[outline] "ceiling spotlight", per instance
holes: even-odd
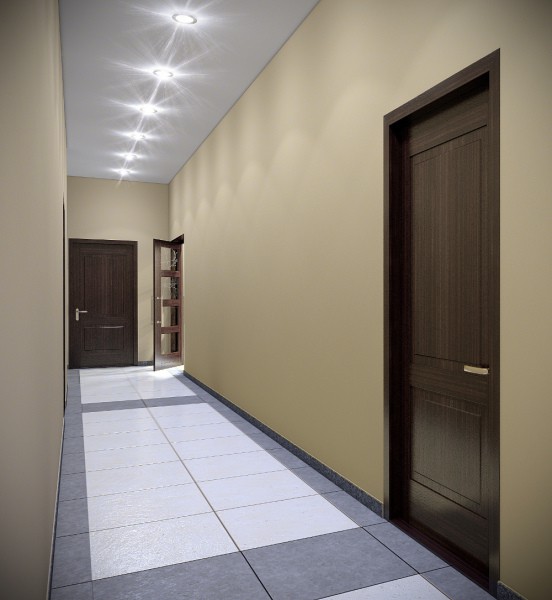
[[[138,132],[134,132],[130,134],[130,137],[135,140],[137,140],[137,141],[146,139],[146,138],[145,134]]]
[[[150,104],[144,104],[139,107],[140,112],[141,112],[146,115],[150,115],[154,114],[158,112],[158,109],[154,106]]]
[[[153,74],[160,79],[168,79],[173,77],[174,73],[170,70],[161,68],[162,69],[157,69],[153,70]]]
[[[117,172],[123,177],[128,175],[132,172],[128,169],[122,168],[120,169],[116,169]]]
[[[197,19],[194,17],[190,15],[182,14],[176,14],[172,16],[172,17],[174,21],[180,24],[184,24],[191,25],[197,23]]]
[[[137,154],[130,152],[128,153],[123,154],[123,156],[127,161],[131,161],[137,158]]]

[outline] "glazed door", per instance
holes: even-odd
[[[182,365],[182,244],[160,240],[154,240],[153,244],[154,252],[154,370],[159,370]]]

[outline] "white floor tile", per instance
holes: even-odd
[[[85,453],[85,459],[86,471],[97,471],[107,469],[116,469],[122,467],[126,467],[169,462],[179,460],[170,444],[161,444],[158,445],[128,448],[98,451]]]
[[[198,402],[196,403],[181,405],[176,405],[157,407],[153,407],[149,409],[155,418],[162,417],[170,417],[175,416],[184,418],[189,415],[198,414],[214,414],[219,415],[219,413],[212,407],[208,404],[203,402]]]
[[[359,526],[352,521],[336,508],[319,495],[221,511],[218,514],[240,549],[244,550],[356,528]]]
[[[168,443],[164,433],[158,430],[137,431],[122,433],[118,433],[90,436],[84,436],[84,448],[85,452],[90,452],[113,449],[155,445]]]
[[[222,510],[284,500],[294,498],[316,495],[314,490],[295,475],[288,470],[272,472],[204,482],[199,484],[205,495],[215,510]]]
[[[188,387],[173,377],[168,380],[143,379],[133,380],[129,380],[134,388],[139,391],[155,391],[167,389],[177,389],[193,393]]]
[[[94,497],[88,499],[88,511],[90,531],[94,531],[188,516],[203,513],[212,512],[210,506],[194,483],[189,484]]]
[[[197,481],[205,481],[263,473],[286,470],[285,466],[265,451],[261,451],[227,455],[206,458],[194,459],[185,461],[186,468],[189,470]]]
[[[232,541],[213,513],[199,515],[90,533],[92,576],[94,580],[108,577],[231,553],[237,550]]]
[[[90,472],[86,474],[87,495],[90,497],[164,487],[191,483],[192,479],[181,461],[174,462],[161,463]],[[174,455],[175,461],[178,458]]]
[[[167,429],[165,432],[170,442],[177,442],[228,437],[239,435],[243,435],[242,431],[232,424],[228,422],[216,424],[192,426]]]
[[[86,413],[82,413],[82,419],[84,424],[117,421],[129,419],[146,419],[151,418],[147,408],[137,408],[135,409],[126,409],[107,411],[97,411]]]
[[[444,595],[422,577],[418,575],[393,581],[325,598],[325,600],[446,600],[449,598]]]
[[[140,400],[141,398],[139,394],[135,391],[124,392],[126,393],[116,394],[108,394],[90,395],[85,393],[81,393],[81,403],[84,404],[96,403],[105,402],[115,402],[131,400]]]
[[[211,439],[207,440],[199,440],[187,442],[177,442],[172,445],[182,459],[189,459],[240,453],[257,451],[262,449],[245,435],[231,437]]]
[[[139,394],[142,399],[146,400],[148,399],[163,398],[182,397],[195,396],[194,393],[183,386],[182,389],[171,389],[155,391],[140,391]]]
[[[126,419],[115,421],[110,421],[90,423],[84,423],[83,428],[84,436],[92,436],[106,434],[122,433],[142,431],[153,430],[158,430],[158,426],[152,418],[147,419]]]
[[[184,416],[180,415],[166,416],[157,418],[159,425],[164,429],[201,425],[207,425],[219,423],[225,423],[229,422],[225,417],[221,415],[216,411],[211,411],[213,412],[188,414]]]

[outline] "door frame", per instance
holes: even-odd
[[[133,299],[133,310],[134,314],[133,323],[133,364],[138,365],[138,295],[137,291],[138,279],[137,241],[119,240],[87,239],[83,238],[68,238],[69,267],[68,271],[69,285],[69,300],[67,308],[68,310],[69,338],[68,361],[70,365],[71,347],[73,340],[71,333],[71,299],[73,291],[71,277],[71,248],[78,243],[112,245],[126,245],[132,247],[132,275],[133,283],[132,287]]]
[[[488,187],[491,210],[490,253],[490,322],[493,333],[490,350],[490,360],[493,367],[490,382],[489,425],[490,472],[489,491],[489,567],[488,590],[495,596],[499,574],[499,460],[500,456],[499,437],[500,400],[499,391],[500,282],[499,277],[500,264],[499,215],[500,187],[500,140],[499,135],[500,49],[490,54],[384,116],[384,478],[384,516],[389,520],[399,519],[403,510],[399,479],[403,470],[403,458],[401,450],[404,446],[401,401],[406,383],[404,377],[408,346],[402,339],[404,312],[407,305],[405,294],[405,270],[406,249],[410,242],[410,235],[405,231],[403,213],[403,197],[408,192],[406,182],[402,176],[405,157],[401,129],[408,124],[409,117],[437,108],[441,102],[458,97],[478,79],[488,77],[489,103],[488,131],[489,139],[489,174]],[[455,563],[454,555],[447,555],[446,560],[462,570],[462,564]],[[420,540],[431,548],[431,540]],[[433,550],[443,554],[436,546]]]

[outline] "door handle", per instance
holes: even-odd
[[[489,373],[489,368],[485,367],[480,367],[468,365],[464,365],[464,369],[463,367],[464,372],[473,374],[482,375],[488,375]]]
[[[81,310],[78,308],[76,308],[75,311],[75,320],[77,321],[81,320],[79,318],[80,314],[87,313],[89,312],[86,310]]]

